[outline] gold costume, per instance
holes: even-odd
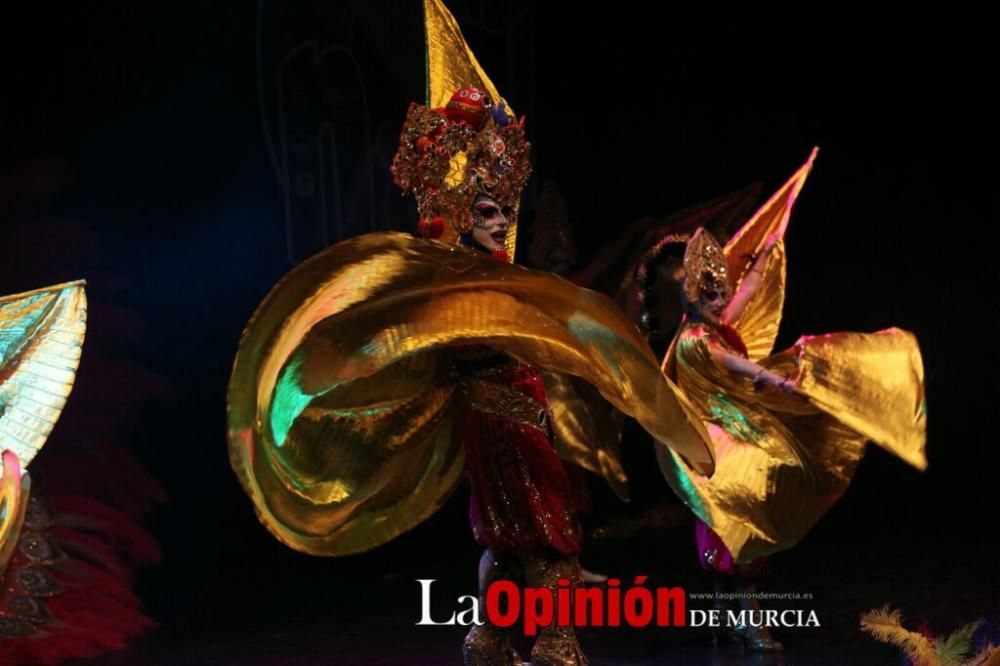
[[[461,408],[483,390],[461,367],[461,352],[475,346],[503,354],[546,374],[554,432],[565,437],[560,453],[605,477],[622,492],[624,477],[613,451],[618,435],[603,443],[592,436],[598,429],[582,396],[599,395],[622,412],[633,416],[659,441],[705,475],[713,471],[713,456],[700,421],[667,381],[642,335],[609,298],[550,275],[513,265],[519,195],[530,170],[523,128],[471,53],[451,15],[438,0],[424,0],[429,76],[427,107],[411,104],[392,169],[397,184],[416,195],[422,239],[399,233],[372,233],[338,243],[298,266],[276,286],[254,314],[241,340],[228,390],[229,460],[263,523],[281,542],[315,555],[341,555],[369,550],[416,526],[436,511],[458,484],[466,456],[453,428]],[[472,223],[468,215],[476,195],[486,193],[510,208],[504,251],[490,255],[457,245]],[[537,417],[538,405],[515,404],[509,391],[484,401],[506,414]]]
[[[661,469],[678,496],[718,535],[740,564],[793,546],[846,490],[869,439],[918,469],[925,469],[925,413],[922,360],[915,336],[894,328],[872,334],[840,333],[800,338],[792,348],[772,355],[783,304],[786,269],[783,242],[772,249],[756,293],[736,321],[717,325],[684,321],[666,356],[662,367],[705,424],[717,456],[715,476],[706,478],[669,451],[657,450]],[[704,270],[732,278],[734,290],[746,276],[748,263],[770,233],[783,234],[795,199],[811,167],[814,155],[753,217],[723,249],[727,266]],[[773,390],[755,391],[752,380],[724,367],[713,349],[748,358],[776,373],[794,379],[799,395]]]

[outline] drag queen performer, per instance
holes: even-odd
[[[806,164],[764,205],[724,248],[702,228],[689,241],[684,257],[683,298],[686,314],[662,367],[697,411],[711,437],[717,457],[716,473],[707,479],[670,451],[657,451],[660,466],[671,486],[698,517],[697,540],[701,565],[711,571],[736,578],[739,591],[754,592],[752,577],[761,570],[765,556],[794,546],[845,491],[870,440],[918,469],[925,469],[925,412],[922,358],[914,335],[894,328],[871,334],[841,333],[802,337],[787,351],[771,354],[782,311],[786,270],[783,237],[794,202],[811,167],[815,151]],[[782,646],[763,628],[745,627],[741,637],[754,651],[778,651]],[[744,607],[755,607],[756,601],[745,600]]]
[[[469,51],[452,17],[438,0],[425,1],[429,81],[428,105],[410,105],[392,170],[397,184],[417,199],[420,239],[402,233],[372,233],[339,243],[301,264],[276,286],[251,319],[241,341],[229,388],[229,442],[231,463],[267,529],[289,546],[318,556],[365,552],[418,525],[442,505],[465,473],[472,484],[471,523],[476,540],[486,549],[480,564],[481,588],[500,577],[554,589],[561,578],[579,585],[579,529],[562,464],[553,448],[551,415],[572,416],[572,407],[556,412],[556,399],[548,399],[540,374],[573,375],[597,389],[614,406],[637,419],[655,438],[704,475],[712,473],[713,457],[700,421],[677,398],[641,335],[610,299],[553,276],[513,265],[520,195],[531,171],[522,120],[517,120]],[[466,664],[521,664],[506,632],[487,624],[470,631],[463,648]],[[571,628],[545,627],[532,647],[532,664],[570,666],[587,663]]]

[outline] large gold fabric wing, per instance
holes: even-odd
[[[835,417],[841,423],[919,470],[925,470],[926,408],[922,357],[917,340],[912,333],[898,328],[892,328],[874,333],[840,333],[802,337],[787,351],[770,357],[767,363],[796,378],[798,386],[816,408]]]
[[[66,402],[76,376],[86,327],[86,300],[83,282],[73,282],[0,298],[0,447],[11,450],[17,455],[22,467],[27,467],[48,438]]]
[[[786,258],[783,239],[773,250],[767,263],[758,289],[739,317],[731,323],[740,334],[747,347],[750,360],[757,361],[767,356],[772,352],[780,324],[784,298],[786,274]],[[814,148],[805,164],[773,195],[730,240],[724,249],[729,267],[730,275],[737,276],[739,285],[749,268],[751,258],[756,255],[767,236],[776,232],[783,238],[794,204],[811,169],[817,153]]]
[[[372,548],[421,522],[446,498],[461,471],[462,459],[449,427],[456,377],[450,373],[447,349],[453,345],[486,345],[548,372],[577,376],[595,387],[613,406],[634,417],[661,442],[675,450],[701,472],[710,475],[714,461],[701,423],[677,400],[641,335],[607,297],[579,288],[562,279],[493,260],[473,251],[395,233],[374,233],[339,243],[294,269],[263,302],[243,335],[229,388],[229,434],[231,463],[266,526],[285,543],[312,554],[337,555]]]
[[[623,415],[606,401],[595,387],[583,380],[572,376],[544,371],[543,376],[552,415],[556,449],[563,460],[603,477],[622,501],[628,501],[627,477],[620,461],[620,446],[623,422]]]
[[[784,375],[795,377],[805,399],[774,391],[755,393],[749,380],[731,373],[715,360],[704,337],[693,334],[690,325],[676,342],[673,371],[686,396],[698,406],[716,448],[717,466],[715,475],[709,479],[689,469],[682,460],[666,451],[657,451],[659,463],[668,482],[694,513],[717,533],[739,563],[789,548],[796,544],[845,491],[863,455],[865,443],[870,440],[922,471],[927,465],[924,452],[926,424],[922,359],[914,335],[894,328],[873,334],[845,333],[803,337],[791,349],[761,360],[762,365]]]
[[[230,460],[255,504],[260,519],[278,539],[299,550],[318,555],[338,555],[361,552],[388,541],[431,516],[448,497],[462,476],[464,456],[459,443],[452,439],[452,386],[440,381],[441,356],[432,353],[412,356],[371,375],[338,386],[310,401],[290,424],[283,414],[272,414],[272,422],[289,429],[281,444],[249,427],[232,427],[250,396],[234,384],[230,388]],[[291,384],[296,370],[289,369],[275,389],[273,411],[288,408],[288,392],[299,393]],[[249,363],[256,354],[244,346],[241,352]]]

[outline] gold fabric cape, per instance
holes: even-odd
[[[713,326],[684,322],[664,360],[663,369],[698,412],[711,437],[717,457],[716,473],[708,479],[669,451],[656,451],[666,480],[695,514],[717,533],[739,563],[789,548],[796,544],[847,488],[869,439],[918,469],[927,467],[924,451],[926,424],[922,358],[914,335],[895,328],[873,334],[847,333],[802,337],[791,349],[770,356],[781,317],[786,271],[783,241],[772,250],[759,290],[733,326],[747,346],[750,359],[780,374],[794,378],[802,396],[791,396],[775,390],[754,391],[751,381],[724,368],[712,352],[712,346],[729,347]],[[783,233],[795,199],[816,153],[725,247],[732,275],[743,277],[752,256],[771,232]]]
[[[465,457],[451,430],[463,378],[455,372],[449,347],[470,344],[489,346],[554,376],[587,383],[618,410],[636,418],[654,437],[700,473],[711,474],[714,465],[707,432],[664,376],[643,337],[609,298],[550,275],[503,263],[468,249],[388,232],[369,234],[339,243],[298,266],[274,288],[255,313],[242,337],[229,388],[229,445],[231,464],[265,526],[283,543],[316,555],[339,555],[371,549],[422,522],[442,504],[459,480]],[[552,412],[562,414],[557,390]]]

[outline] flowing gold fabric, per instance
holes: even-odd
[[[0,448],[12,450],[17,456],[22,467],[27,467],[45,442],[64,406],[72,387],[80,357],[86,325],[86,299],[82,282],[73,282],[0,298]]]
[[[782,238],[774,248],[768,261],[758,290],[741,314],[732,324],[740,334],[747,347],[749,360],[757,361],[771,353],[779,329],[784,299],[786,272],[786,260],[783,237],[794,204],[812,168],[818,150],[814,148],[806,162],[751,218],[727,243],[725,249],[729,265],[730,276],[738,276],[740,284],[749,267],[751,259],[757,254],[766,238],[774,232]]]
[[[661,468],[670,485],[696,515],[717,533],[739,563],[789,548],[799,541],[848,486],[869,439],[922,471],[926,466],[924,451],[926,425],[922,358],[914,335],[895,328],[872,334],[841,333],[801,338],[791,349],[770,356],[781,316],[785,279],[784,245],[779,242],[766,266],[758,291],[733,326],[747,346],[749,358],[780,374],[794,378],[802,396],[792,396],[776,390],[754,391],[750,380],[723,367],[711,349],[716,348],[739,355],[719,329],[707,324],[685,322],[667,353],[662,367],[697,411],[711,437],[717,457],[716,473],[708,479],[667,451],[656,450]],[[745,275],[748,259],[770,233],[783,234],[795,199],[815,156],[815,151],[804,167],[770,200],[724,248],[736,275]]]
[[[656,438],[705,475],[712,473],[713,459],[702,424],[664,378],[645,341],[609,298],[577,287],[560,278],[492,260],[479,252],[395,233],[373,233],[339,243],[294,269],[267,297],[249,323],[240,344],[229,389],[229,438],[231,463],[265,525],[285,544],[312,554],[335,555],[368,550],[415,526],[436,510],[452,490],[462,470],[463,454],[450,429],[463,377],[456,374],[450,349],[457,345],[484,345],[552,374],[576,377],[595,387],[614,407],[634,417]]]
[[[751,381],[727,370],[711,352],[712,345],[725,348],[727,343],[709,326],[687,324],[677,339],[675,372],[679,387],[697,408],[714,443],[718,463],[715,475],[709,479],[693,471],[671,453],[657,451],[662,471],[678,495],[718,534],[739,563],[788,548],[797,543],[846,489],[862,456],[866,440],[871,440],[920,470],[924,468],[925,411],[923,397],[923,372],[919,349],[912,334],[895,328],[873,334],[844,333],[802,338],[791,349],[763,360],[761,364],[779,373],[796,376],[804,398],[777,391],[754,392]]]
[[[583,380],[573,376],[547,372],[543,376],[552,415],[556,449],[562,459],[603,477],[622,500],[628,501],[627,477],[620,461],[620,445],[623,422],[623,415],[606,401],[595,387]]]
[[[467,44],[456,21],[441,0],[424,0],[424,7],[427,67],[427,106],[432,109],[446,106],[454,92],[466,86],[474,86],[488,93],[492,101],[497,104],[503,103],[510,115],[514,116],[514,111],[501,95],[484,70]],[[513,218],[507,232],[505,246],[510,261],[514,260],[517,237],[517,221]]]

